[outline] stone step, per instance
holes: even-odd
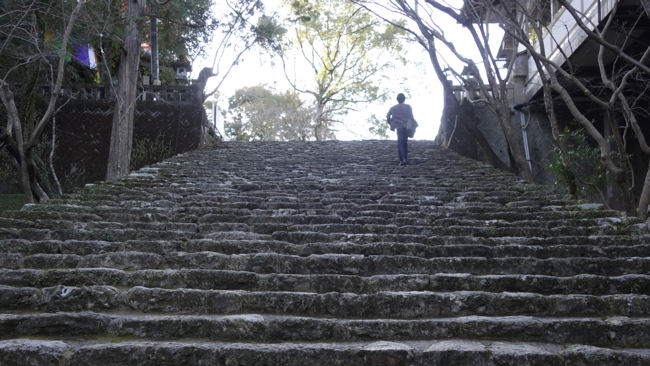
[[[53,199],[48,202],[48,207],[67,205],[74,202],[81,206],[95,207],[99,206],[131,208],[151,206],[156,207],[169,207],[172,203],[187,207],[194,206],[218,206],[222,204],[239,204],[243,203],[259,205],[288,201],[296,203],[319,203],[325,206],[345,202],[361,207],[379,205],[390,210],[401,208],[414,209],[414,205],[438,207],[442,209],[476,212],[488,209],[510,212],[542,212],[552,213],[571,212],[576,216],[599,217],[608,215],[619,217],[620,213],[612,210],[598,209],[588,209],[586,205],[577,205],[567,201],[550,199],[546,197],[534,201],[528,200],[520,200],[516,197],[493,197],[490,191],[458,195],[456,186],[448,190],[440,190],[434,186],[426,187],[412,187],[407,195],[396,188],[386,188],[381,183],[376,188],[369,181],[355,186],[345,181],[334,189],[314,181],[308,186],[278,186],[276,190],[271,191],[243,192],[235,186],[228,188],[213,188],[208,192],[202,192],[201,199],[194,197],[186,190],[172,190],[165,191],[163,186],[157,187],[150,187],[149,192],[136,192],[125,195],[123,187],[114,187],[112,192],[91,192],[83,191],[66,199]],[[527,191],[526,198],[532,194]],[[252,182],[246,186],[257,184]],[[287,191],[295,192],[288,195]]]
[[[4,240],[19,238],[34,241],[56,240],[63,241],[109,241],[154,240],[179,241],[205,238],[217,240],[233,239],[242,240],[270,240],[283,241],[302,245],[315,242],[345,242],[363,244],[379,242],[434,244],[473,244],[490,245],[497,243],[532,245],[598,245],[602,244],[621,245],[637,245],[641,243],[648,243],[648,235],[637,236],[608,234],[584,236],[574,236],[562,235],[542,237],[525,237],[525,232],[516,232],[500,231],[504,235],[476,236],[461,229],[458,235],[446,234],[448,235],[425,234],[431,228],[411,227],[401,227],[398,233],[383,234],[371,233],[349,233],[339,232],[327,233],[321,232],[277,231],[267,235],[269,228],[262,225],[258,226],[259,233],[247,230],[243,227],[223,225],[220,230],[195,233],[193,224],[178,223],[162,224],[153,224],[158,229],[126,228],[113,228],[107,223],[97,223],[98,229],[89,230],[72,227],[63,229],[13,228],[0,229],[0,238]],[[485,230],[478,228],[475,233],[491,234],[489,229]],[[172,230],[160,230],[168,225]],[[137,227],[138,223],[132,224]],[[373,231],[369,226],[368,230]]]
[[[440,226],[435,222],[431,225],[424,226],[408,225],[399,226],[395,225],[325,224],[275,226],[264,231],[273,233],[286,231],[290,233],[295,232],[315,232],[321,234],[396,234],[434,236],[439,235],[444,236],[467,235],[482,237],[510,237],[514,236],[537,237],[551,237],[575,235],[577,230],[584,236],[599,235],[614,235],[619,234],[619,230],[612,226],[591,226],[587,227],[557,226],[550,228],[542,228],[534,226],[466,226],[462,225]],[[222,224],[209,224],[207,225],[199,225],[199,232],[222,231]]]
[[[333,364],[486,365],[647,364],[650,350],[650,233],[644,223],[599,206],[571,200],[555,188],[530,185],[515,177],[419,141],[412,141],[413,163],[405,167],[396,167],[394,141],[332,142],[307,143],[226,143],[213,150],[196,150],[144,169],[122,180],[88,186],[72,194],[0,216],[0,364],[246,364]]]
[[[158,228],[154,229],[116,228],[109,224],[103,226],[100,222],[99,228],[63,227],[54,228],[50,229],[46,228],[22,228],[4,231],[0,227],[0,239],[5,239],[20,238],[33,241],[54,240],[64,241],[68,240],[105,241],[124,241],[141,239],[158,240],[173,240],[196,239],[202,237],[196,231],[190,223],[189,227],[183,224],[174,225],[170,223],[170,230]],[[169,224],[165,223],[158,226],[164,227]]]
[[[538,245],[515,243],[462,244],[444,243],[433,245],[418,243],[402,243],[378,242],[363,244],[346,242],[298,244],[277,240],[228,240],[194,239],[182,241],[176,240],[131,240],[124,242],[114,242],[87,240],[55,240],[29,241],[22,239],[0,241],[0,252],[26,255],[39,254],[73,254],[78,255],[99,254],[113,252],[144,252],[164,255],[171,252],[216,252],[224,254],[235,254],[272,253],[305,256],[320,254],[383,255],[402,255],[427,258],[466,256],[495,258],[516,257],[532,257],[542,259],[580,257],[607,257],[612,258],[635,257],[650,257],[650,244],[626,245],[570,245],[558,244]]]
[[[430,274],[441,273],[504,274],[527,274],[561,276],[573,276],[581,274],[590,274],[610,276],[639,273],[650,273],[650,259],[641,257],[621,258],[607,258],[603,257],[585,258],[581,257],[540,259],[527,257],[494,258],[474,257],[450,257],[424,258],[398,255],[394,256],[379,255],[375,256],[332,254],[302,256],[267,253],[228,255],[214,252],[171,252],[164,255],[144,252],[115,252],[82,256],[71,254],[36,254],[24,256],[18,253],[0,253],[0,267],[10,269],[32,268],[37,269],[105,267],[129,270],[169,268],[174,269],[188,268],[245,271],[264,273],[327,274],[373,275],[384,274]]]
[[[212,215],[223,215],[222,218],[231,220],[235,219],[240,220],[247,218],[262,220],[266,217],[274,218],[289,216],[300,221],[300,217],[314,215],[336,217],[376,216],[385,218],[404,217],[417,217],[425,214],[427,218],[434,220],[441,218],[456,218],[478,220],[482,222],[493,222],[499,220],[514,222],[524,220],[542,222],[546,220],[554,220],[558,221],[569,220],[591,220],[595,223],[600,224],[602,220],[627,225],[631,222],[636,222],[635,219],[621,219],[618,212],[602,211],[552,211],[548,210],[532,211],[525,209],[519,210],[498,208],[487,211],[478,207],[461,209],[430,204],[426,202],[420,202],[418,211],[393,212],[384,210],[362,210],[357,206],[349,204],[346,206],[333,203],[318,209],[290,209],[280,210],[257,208],[245,208],[249,205],[245,202],[227,203],[207,203],[203,200],[174,208],[174,217],[177,219],[185,217],[190,217],[196,220],[205,217],[209,222]],[[143,208],[138,208],[99,206],[94,210],[103,217],[111,215],[128,214],[132,211],[139,215]],[[342,215],[338,212],[347,213],[347,215]],[[157,210],[164,211],[163,207]]]
[[[646,331],[650,325],[650,318],[613,317],[609,318],[550,318],[523,316],[490,317],[476,316],[408,320],[400,319],[349,319],[250,314],[226,315],[157,315],[60,312],[49,314],[0,314],[0,329],[4,337],[19,338],[64,335],[77,338],[108,336],[121,337],[135,337],[159,340],[205,339],[214,341],[281,342],[339,342],[381,340],[390,339],[396,341],[430,339],[451,339],[455,338],[488,339],[506,341],[543,342],[562,344],[583,344],[619,348],[650,348],[650,334]]]
[[[48,220],[58,220],[67,221],[84,222],[101,221],[102,217],[94,213],[76,212],[39,211],[35,210],[21,210],[19,211],[4,211],[2,214],[2,221],[0,221],[4,227],[5,219],[10,219],[19,220],[19,222],[25,221]]]
[[[542,366],[591,365],[611,365],[644,366],[650,363],[650,353],[637,349],[612,349],[579,344],[559,345],[551,343],[511,342],[489,340],[447,339],[435,339],[397,342],[377,341],[312,343],[238,343],[195,341],[148,341],[123,338],[116,338],[112,340],[100,340],[78,341],[74,340],[20,339],[0,341],[0,359],[5,360],[4,366],[110,365],[171,366],[191,364],[219,364],[232,366],[267,365],[299,366],[308,365],[400,365],[423,366],[472,365],[531,365]]]
[[[552,237],[537,237],[515,236],[493,237],[479,237],[468,235],[426,235],[404,234],[354,234],[334,233],[329,236],[331,242],[342,242],[364,244],[381,242],[398,243],[414,243],[432,245],[465,244],[496,245],[510,244],[552,246],[553,245],[609,245],[632,246],[649,243],[650,236],[646,235],[593,235],[589,236],[573,235],[564,235]],[[300,235],[293,240],[301,240]]]
[[[91,221],[65,220],[40,219],[30,220],[0,218],[0,228],[5,227],[12,227],[16,229],[21,229],[25,228],[34,229],[45,229],[56,232],[63,230],[62,229],[88,232],[96,230],[126,230],[130,229],[154,231],[179,231],[191,233],[196,233],[199,229],[195,223],[182,223],[172,221],[158,222],[129,221],[117,222],[113,221],[109,222],[103,220],[97,217]]]
[[[448,274],[442,273],[429,275],[419,274],[408,275],[402,274],[369,276],[344,275],[260,274],[252,272],[191,269],[169,270],[144,270],[128,271],[104,268],[81,268],[42,270],[32,269],[10,270],[4,269],[0,270],[0,285],[19,287],[90,286],[94,285],[124,288],[136,286],[166,288],[181,288],[217,290],[274,291],[284,292],[295,291],[317,293],[339,292],[344,293],[370,294],[383,291],[428,291],[447,292],[458,291],[509,292],[529,292],[548,295],[559,294],[611,295],[618,294],[650,294],[650,274],[631,274],[619,276],[578,275],[567,277],[532,275],[475,275],[459,273]]]
[[[136,286],[124,291],[115,287],[94,285],[78,287],[64,286],[38,288],[0,286],[0,308],[10,311],[30,312],[111,311],[138,311],[149,313],[224,314],[252,313],[351,318],[412,319],[438,317],[454,317],[474,315],[487,316],[504,316],[527,315],[541,317],[587,317],[612,316],[643,317],[650,305],[650,296],[633,294],[597,296],[589,295],[543,295],[531,293],[498,293],[467,291],[453,292],[412,291],[406,292],[385,291],[369,294],[357,294],[333,292],[321,294],[292,291],[277,292],[265,291],[254,292],[246,291],[147,288]]]

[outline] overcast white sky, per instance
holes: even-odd
[[[408,47],[409,59],[413,61],[403,69],[390,80],[386,86],[395,95],[406,90],[407,101],[413,108],[415,117],[420,126],[417,131],[415,138],[431,140],[435,138],[438,130],[443,106],[443,99],[441,87],[430,63],[428,56],[421,46],[414,44]],[[238,88],[263,84],[273,87],[278,91],[288,90],[289,86],[285,79],[281,64],[278,60],[271,60],[267,54],[261,55],[254,50],[245,56],[243,62],[234,69],[221,87],[220,93],[219,104],[222,109],[226,108],[228,99]],[[367,120],[373,113],[383,120],[388,109],[397,102],[392,98],[384,104],[374,105],[356,113],[348,115],[343,124],[335,127],[338,131],[337,138],[341,140],[354,140],[374,138],[369,132]],[[203,67],[211,66],[214,55],[209,52],[206,59],[195,61],[193,69],[194,78]],[[264,3],[268,14],[278,8],[281,0],[265,0]],[[210,83],[205,90],[212,90]],[[215,83],[214,77],[211,81]]]

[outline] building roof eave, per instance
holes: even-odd
[[[514,0],[464,0],[463,5],[461,9],[461,13],[465,18],[474,23],[502,23],[499,14],[490,10],[495,9],[502,11],[508,9],[514,9]]]

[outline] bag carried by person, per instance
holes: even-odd
[[[408,133],[408,137],[412,139],[414,135],[417,127],[418,127],[418,124],[414,118],[410,118],[407,122],[407,124],[406,128]]]

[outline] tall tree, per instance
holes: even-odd
[[[139,19],[145,12],[146,0],[127,0],[127,4],[124,36],[117,78],[116,102],[114,111],[108,160],[106,176],[106,180],[115,180],[128,174],[130,167],[134,118],[134,114],[137,98],[137,92],[138,72],[140,57],[141,33],[138,23]]]
[[[382,83],[397,63],[406,63],[402,55],[402,41],[400,37],[403,33],[399,28],[384,24],[363,9],[348,1],[304,0],[287,1],[296,19],[292,37],[293,44],[284,48],[281,55],[287,79],[294,89],[300,93],[313,98],[315,112],[313,134],[318,141],[333,137],[332,124],[340,121],[340,117],[363,105],[383,99],[387,96],[388,90]],[[289,65],[293,59],[301,60],[294,65]],[[289,47],[296,52],[290,54]],[[306,64],[303,71],[300,64]]]
[[[257,86],[241,88],[229,99],[228,120],[226,126],[227,135],[237,140],[260,141],[286,141],[297,140],[304,141],[313,139],[312,122],[313,113],[309,108],[304,106],[298,95],[292,91],[281,93],[276,93],[262,85]]]
[[[210,10],[213,2],[212,0],[150,0],[147,12],[147,17],[157,19],[158,29],[159,54],[161,62],[175,62],[181,57],[187,56],[192,61],[199,56],[204,56],[206,51],[205,46],[209,43],[212,36],[222,25],[223,20],[218,19],[214,13]],[[143,32],[150,38],[150,27],[144,27]]]
[[[263,50],[271,52],[277,52],[279,48],[286,29],[280,25],[275,16],[264,14],[264,7],[262,1],[238,0],[226,0],[223,7],[222,16],[219,20],[220,31],[213,43],[213,63],[210,69],[210,76],[217,79],[216,85],[210,91],[205,94],[205,98],[217,93],[234,68],[238,65],[246,53],[250,51],[253,47],[258,46]]]

